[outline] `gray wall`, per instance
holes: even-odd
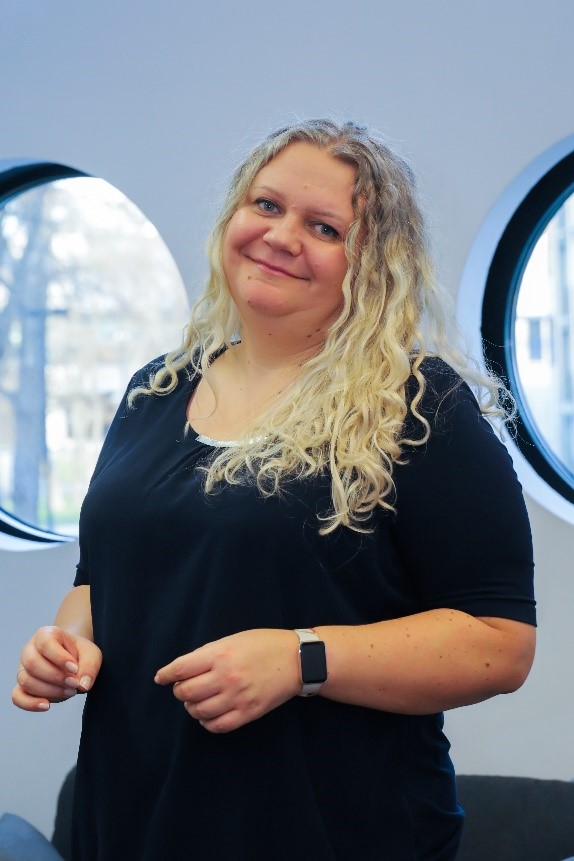
[[[539,153],[574,131],[573,52],[574,5],[568,0],[503,0],[414,2],[307,0],[196,3],[192,0],[83,4],[65,0],[52,5],[21,0],[2,9],[3,86],[0,95],[0,157],[39,157],[61,161],[103,177],[122,189],[159,228],[193,293],[204,272],[202,245],[232,164],[262,132],[296,116],[333,114],[366,122],[399,144],[418,170],[432,219],[440,276],[456,292],[467,255],[481,223],[503,189]],[[574,529],[529,501],[535,541],[541,629],[538,659],[528,683],[519,693],[447,715],[455,762],[460,771],[574,778],[574,753],[571,742],[574,579],[572,569]],[[56,787],[74,759],[79,735],[80,701],[53,708],[46,716],[19,713],[8,703],[20,645],[38,624],[49,622],[74,573],[75,545],[40,552],[0,554],[1,685],[0,808],[25,815],[45,831],[50,832]]]

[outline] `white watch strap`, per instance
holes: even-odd
[[[299,644],[310,642],[322,642],[322,641],[318,634],[311,629],[293,629],[299,639]],[[323,681],[318,683],[302,683],[302,687],[299,696],[313,696],[318,692],[324,683]]]
[[[310,629],[295,629],[295,632],[298,636],[300,643],[305,642],[321,641],[319,637],[316,632]]]

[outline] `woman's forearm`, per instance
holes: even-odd
[[[322,695],[333,700],[393,712],[409,714],[426,714],[478,702],[500,693],[506,693],[519,688],[528,674],[534,654],[535,629],[530,625],[499,618],[476,618],[456,610],[439,609],[399,619],[360,626],[321,626],[314,629],[326,643],[329,678],[320,690]]]
[[[57,612],[54,624],[66,631],[93,641],[93,634],[90,593],[90,586],[82,585],[73,588],[64,598]]]

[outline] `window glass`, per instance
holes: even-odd
[[[178,345],[188,313],[185,289],[175,263],[153,224],[119,191],[99,178],[76,177],[44,183],[0,202],[0,507],[20,520],[57,533],[76,535],[79,509],[104,436],[132,373],[152,358]]]

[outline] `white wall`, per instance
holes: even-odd
[[[481,0],[480,4],[450,0],[387,2],[383,0],[316,0],[213,2],[205,5],[189,0],[80,4],[67,0],[49,4],[20,0],[2,9],[2,88],[0,92],[0,158],[24,156],[59,160],[108,179],[134,200],[165,236],[192,293],[203,276],[202,246],[231,166],[261,133],[292,117],[332,114],[355,118],[383,131],[403,148],[418,170],[432,217],[441,277],[456,292],[467,255],[483,219],[504,188],[540,152],[574,131],[573,51],[574,6],[567,0]],[[520,693],[449,714],[447,721],[459,770],[574,778],[574,751],[571,744],[574,575],[572,568],[574,530],[533,503],[529,503],[535,540],[541,629],[538,661],[529,681]],[[37,624],[50,621],[59,596],[73,578],[75,546],[25,554],[0,553],[0,606],[2,630],[0,723],[0,808],[26,815],[48,833],[51,827],[55,788],[74,758],[79,732],[79,702],[67,703],[42,716],[19,713],[8,704],[20,644]]]

